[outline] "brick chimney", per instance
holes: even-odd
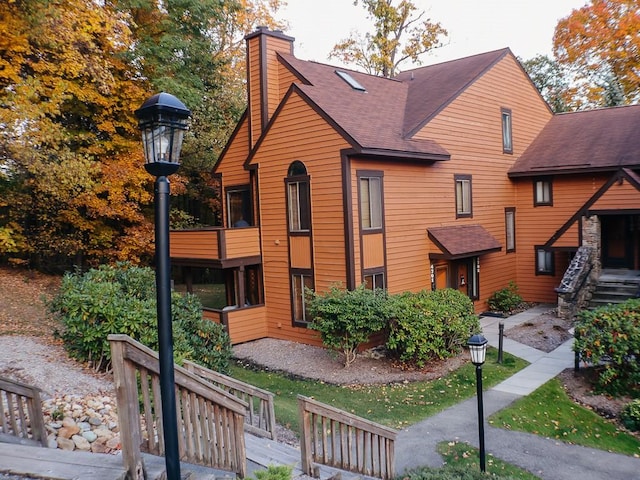
[[[255,145],[281,99],[279,89],[277,52],[293,54],[293,44],[294,38],[285,35],[280,31],[272,31],[261,25],[253,32],[245,37],[247,44],[247,81],[250,142],[251,148]]]

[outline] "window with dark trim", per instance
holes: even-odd
[[[553,251],[545,249],[541,247],[535,247],[536,261],[536,275],[554,275],[554,256]]]
[[[310,193],[310,179],[303,163],[299,161],[295,161],[290,166],[288,172],[288,176],[285,180],[286,187],[288,224],[289,232],[309,232],[311,220]]]
[[[472,217],[472,179],[471,175],[454,174],[455,186],[456,212],[456,218],[461,218]]]
[[[534,206],[553,206],[552,183],[551,179],[547,178],[542,178],[534,180],[533,184],[534,202]]]
[[[385,278],[384,271],[373,271],[364,273],[363,278],[364,283],[366,288],[373,290],[382,289],[382,290],[386,289]]]
[[[383,227],[382,199],[383,197],[382,172],[358,172],[360,217],[362,230],[381,230]]]
[[[308,314],[308,307],[305,292],[305,288],[313,289],[313,279],[311,271],[299,271],[292,271],[291,277],[292,299],[292,314],[294,324],[306,324],[311,321]]]
[[[226,190],[227,208],[227,223],[228,227],[246,227],[252,225],[251,198],[249,186],[247,184],[246,186],[230,187]]]
[[[502,108],[501,111],[502,133],[503,147],[503,153],[513,153],[512,130],[512,113],[510,109]]]
[[[479,257],[475,256],[477,257],[472,257],[468,263],[467,270],[468,285],[467,288],[467,296],[471,299],[476,301],[479,297]]]
[[[505,234],[506,252],[508,253],[515,252],[516,248],[515,233],[515,207],[505,207]]]

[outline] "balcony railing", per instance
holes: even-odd
[[[251,257],[261,257],[259,227],[233,228],[210,227],[202,229],[186,230],[171,230],[170,235],[170,254],[172,259],[185,259],[205,261],[218,261],[222,263],[227,260]]]

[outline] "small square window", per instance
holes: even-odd
[[[502,126],[503,153],[513,153],[512,132],[512,117],[511,110],[502,108],[501,110]]]
[[[553,205],[552,188],[552,183],[550,179],[538,179],[534,181],[534,206],[549,206]]]
[[[540,247],[536,247],[536,274],[541,275],[554,275],[554,257],[553,252]]]
[[[384,273],[381,272],[377,273],[364,274],[364,282],[367,289],[375,290],[380,289],[385,289],[385,278]]]
[[[470,175],[454,175],[455,183],[456,214],[456,218],[472,217],[472,179]]]

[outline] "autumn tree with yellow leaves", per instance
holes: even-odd
[[[421,56],[433,49],[442,46],[443,39],[447,36],[447,32],[440,23],[424,18],[425,11],[420,12],[413,1],[401,0],[396,4],[394,0],[361,0],[362,6],[366,9],[369,19],[373,21],[373,32],[362,33],[354,32],[346,39],[335,45],[331,52],[330,57],[339,59],[347,64],[352,64],[363,69],[366,73],[388,77],[394,77],[400,64],[408,59],[420,64]],[[361,3],[357,0],[353,4]]]
[[[118,260],[148,261],[152,250],[152,180],[142,167],[142,150],[133,111],[150,95],[164,89],[181,98],[193,112],[192,128],[185,142],[183,172],[171,180],[184,197],[194,185],[204,185],[176,207],[203,204],[202,211],[212,211],[217,205],[209,198],[199,198],[203,191],[214,193],[206,175],[244,107],[244,87],[238,74],[244,58],[240,45],[245,34],[258,24],[275,25],[270,15],[279,7],[279,0],[241,0],[220,2],[211,0],[97,0],[8,0],[0,3],[0,258],[48,270],[68,269],[72,265],[91,265]]]

